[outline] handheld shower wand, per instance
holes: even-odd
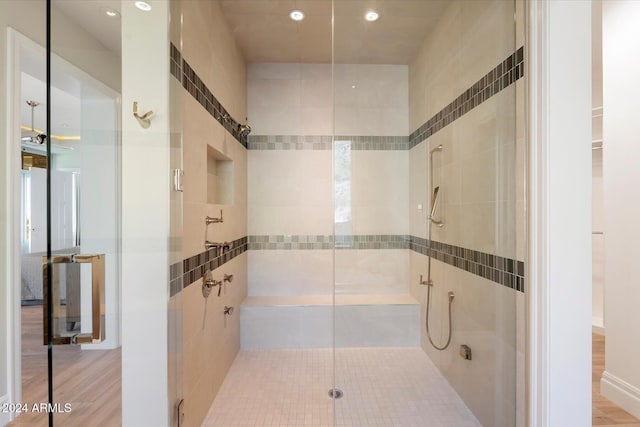
[[[431,277],[432,243],[432,225],[435,224],[441,227],[445,224],[441,221],[434,220],[435,213],[438,205],[438,199],[440,187],[436,186],[433,190],[431,201],[431,210],[428,219],[428,248],[427,253],[428,259],[427,270],[427,280],[424,282],[421,275],[420,280],[420,284],[427,285],[427,296],[425,322],[425,326],[428,339],[432,346],[439,351],[443,351],[450,345],[452,336],[452,304],[455,296],[453,292],[448,292],[448,323],[449,327],[447,341],[442,347],[435,344],[431,336],[429,325],[429,320],[431,297],[431,289],[434,284]],[[429,185],[433,186],[433,154],[438,151],[441,151],[443,147],[441,144],[429,151]]]
[[[437,207],[439,190],[440,186],[438,186],[434,188],[432,198],[432,205],[431,212],[429,218],[431,220],[433,220],[435,213]]]

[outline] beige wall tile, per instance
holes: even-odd
[[[294,295],[328,295],[333,293],[333,250],[250,250],[248,259],[249,296]]]
[[[183,227],[184,231],[183,254],[185,258],[203,252],[205,238],[214,241],[230,241],[246,235],[247,178],[247,151],[198,103],[185,91],[183,95],[183,129],[184,183]],[[247,292],[246,253],[215,270],[214,275],[219,280],[224,273],[234,274],[235,281],[226,287],[226,292],[219,299],[214,292],[206,301],[202,296],[201,280],[183,289],[183,389],[186,414],[185,425],[196,426],[201,424],[239,348],[239,307]],[[244,123],[247,112],[247,100],[246,67],[242,56],[224,19],[218,2],[200,1],[182,2],[183,20],[183,56],[211,91],[235,120]],[[208,145],[233,161],[233,197],[228,205],[207,205],[207,149]],[[206,215],[218,217],[220,209],[224,209],[224,223],[206,226],[204,219]],[[236,314],[228,318],[226,328],[222,312],[225,305],[236,306]]]
[[[332,158],[329,150],[279,151],[250,150],[248,154],[248,211],[249,233],[257,235],[294,234],[331,234],[333,229],[332,196],[333,191],[331,169]]]
[[[408,284],[409,280],[408,274],[409,270],[409,254],[407,249],[387,249],[367,250],[348,249],[344,250],[336,250],[335,257],[335,287],[336,293],[357,294],[407,294],[409,290]]]
[[[220,101],[236,120],[243,121],[246,116],[246,68],[243,56],[237,47],[232,33],[225,20],[218,2],[206,1],[184,1],[182,5],[183,17],[183,56]]]
[[[332,135],[334,127],[333,118],[334,111],[332,107],[320,106],[303,106],[301,109],[301,116],[302,128],[301,133],[304,135]]]
[[[245,253],[216,269],[213,273],[216,280],[222,279],[224,274],[234,274],[234,280],[225,286],[223,294],[219,297],[213,291],[207,300],[202,296],[201,279],[184,289],[182,294],[184,306],[183,311],[183,381],[186,417],[185,421],[186,425],[199,425],[204,418],[239,348],[239,322],[240,306],[247,293],[247,277],[246,273],[247,257]],[[225,320],[223,313],[224,306],[234,306],[234,314]]]
[[[427,238],[427,226],[426,219],[429,212],[429,205],[427,197],[428,185],[428,179],[426,165],[428,161],[427,144],[420,144],[410,149],[409,154],[409,207],[408,207],[410,227],[410,234],[418,237]]]

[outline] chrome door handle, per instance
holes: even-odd
[[[104,341],[105,337],[105,254],[67,254],[65,255],[52,255],[51,260],[51,288],[52,298],[51,317],[53,336],[49,337],[47,327],[43,328],[43,341],[46,346],[50,341],[55,345],[98,343]],[[53,269],[60,264],[69,264],[69,269],[72,264],[91,264],[91,333],[75,332],[75,323],[80,319],[80,306],[76,308],[77,316],[71,318],[70,312],[69,296],[73,295],[76,300],[80,301],[81,284],[80,280],[71,280],[66,283],[67,303],[65,310],[61,310],[60,283],[59,275],[53,274]],[[48,279],[49,269],[47,265],[47,257],[43,256],[43,288],[44,296],[48,295]],[[44,324],[48,326],[48,298],[44,297],[43,314]],[[67,324],[66,332],[61,332],[63,323]],[[74,325],[69,331],[69,323]],[[77,285],[78,289],[74,289],[72,285]],[[68,320],[77,318],[78,320]]]

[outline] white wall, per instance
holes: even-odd
[[[592,252],[592,319],[593,331],[597,333],[604,333],[605,329],[604,302],[605,286],[605,240],[607,236],[603,234],[605,229],[604,206],[603,165],[603,149],[593,150],[592,157],[592,213],[593,217]]]
[[[605,149],[603,159],[603,172],[606,225],[605,251],[606,255],[605,273],[606,349],[605,370],[601,384],[602,394],[635,416],[640,418],[640,367],[638,363],[640,352],[640,319],[637,314],[640,289],[637,285],[640,271],[635,244],[640,238],[640,194],[635,187],[640,181],[638,137],[640,133],[640,123],[637,118],[637,101],[640,96],[640,84],[637,79],[640,74],[640,58],[634,53],[638,51],[640,38],[640,3],[633,1],[612,1],[603,1],[603,73],[604,129]]]
[[[552,12],[564,18],[551,21],[550,36],[551,44],[550,59],[552,74],[550,100],[550,124],[563,123],[563,127],[557,126],[550,131],[549,171],[551,194],[548,207],[552,213],[549,224],[551,305],[547,308],[554,323],[549,339],[553,358],[550,367],[551,389],[557,391],[551,395],[551,425],[587,425],[591,423],[591,365],[589,361],[591,342],[589,322],[591,317],[591,293],[586,290],[591,282],[591,271],[589,267],[591,256],[591,209],[590,168],[591,152],[588,142],[591,138],[591,83],[590,68],[591,40],[590,35],[591,5],[567,1],[551,5]],[[585,27],[574,26],[570,32],[566,26],[569,15],[575,23],[588,23]],[[587,358],[575,357],[575,348],[588,353]],[[587,70],[576,77],[569,69]],[[568,335],[576,342],[573,346],[568,346]],[[570,281],[574,286],[557,286]],[[570,38],[564,36],[567,32],[573,33]],[[571,173],[566,169],[571,164]]]
[[[81,138],[83,142],[79,147],[80,167],[80,210],[81,252],[89,254],[105,254],[105,342],[95,345],[85,345],[82,349],[111,349],[120,346],[120,190],[120,150],[118,126],[119,118],[118,100],[114,98],[115,94],[111,97],[85,85],[81,105]],[[82,286],[83,330],[90,316],[91,278],[83,272]]]
[[[530,137],[528,163],[529,169],[528,227],[530,233],[527,270],[529,299],[529,424],[537,426],[578,426],[591,425],[591,264],[591,136],[591,5],[588,1],[528,2],[529,36],[529,109]]]
[[[592,284],[592,317],[593,331],[597,333],[604,333],[604,241],[606,236],[602,233],[605,225],[603,191],[603,148],[597,148],[593,150],[592,162],[592,205],[593,227],[592,243],[593,247]],[[602,0],[595,0],[592,4],[592,106],[593,110],[592,131],[592,144],[599,144],[595,141],[602,141],[603,102],[602,71]]]
[[[122,29],[123,33],[122,68],[123,117],[122,124],[122,179],[123,183],[122,200],[122,322],[122,421],[124,426],[157,427],[167,426],[169,417],[167,360],[168,348],[167,337],[169,289],[168,268],[170,171],[169,166],[169,84],[168,1],[150,1],[153,10],[145,13],[139,10],[130,2],[122,1]],[[149,129],[143,130],[131,113],[132,103],[136,100],[142,113],[152,109],[155,113]]]

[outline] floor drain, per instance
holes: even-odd
[[[343,397],[343,393],[341,390],[337,389],[333,388],[335,389],[331,389],[328,393],[329,397],[336,399],[342,398]]]

